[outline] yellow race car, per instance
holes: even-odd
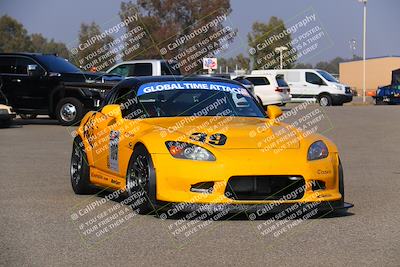
[[[70,170],[72,187],[76,194],[92,193],[94,187],[110,189],[127,195],[130,204],[138,213],[146,213],[173,206],[175,210],[189,210],[204,206],[236,212],[251,210],[274,212],[295,204],[318,204],[321,210],[347,209],[352,205],[344,202],[343,173],[337,148],[330,140],[318,134],[307,134],[289,124],[282,123],[279,118],[283,113],[277,106],[268,106],[267,113],[240,83],[225,79],[205,77],[186,77],[167,76],[125,79],[108,93],[101,110],[87,113],[81,122],[74,139]]]

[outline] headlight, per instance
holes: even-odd
[[[342,90],[342,86],[340,85],[335,85],[335,86],[338,90]]]
[[[322,159],[327,157],[329,153],[328,149],[326,145],[323,141],[317,141],[312,144],[311,145],[308,150],[307,158],[309,161],[314,160]]]
[[[166,144],[167,148],[172,156],[176,158],[203,161],[215,161],[216,159],[214,155],[209,151],[206,149],[196,145],[184,142],[170,141],[168,141],[164,144]]]

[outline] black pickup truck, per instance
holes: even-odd
[[[13,108],[13,110],[23,118],[34,118],[38,115],[48,115],[52,118],[57,119],[63,125],[72,125],[80,121],[86,111],[95,109],[99,107],[106,91],[112,88],[122,77],[114,75],[102,73],[85,73],[65,59],[55,55],[31,53],[0,53],[0,70],[1,96],[5,98],[5,102]]]

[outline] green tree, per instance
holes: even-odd
[[[259,22],[252,23],[252,31],[248,35],[248,43],[250,47],[250,56],[253,60],[253,69],[269,69],[278,68],[280,64],[280,56],[279,52],[275,52],[275,48],[282,46],[288,47],[288,50],[283,53],[283,62],[284,68],[292,68],[297,58],[296,53],[292,48],[291,43],[292,39],[291,34],[287,32],[284,21],[274,16],[272,16],[267,24]]]
[[[36,34],[28,35],[27,31],[22,24],[8,15],[3,15],[5,16],[0,17],[0,52],[34,52],[39,53],[58,54],[58,55],[68,59],[70,56],[69,52],[65,44],[60,42],[55,42],[53,38],[49,41],[41,34]]]
[[[56,54],[64,58],[69,59],[70,59],[70,54],[68,49],[65,44],[60,42],[55,42],[53,38],[49,41],[41,34],[34,33],[30,37],[32,43],[32,47],[31,51],[36,52],[50,54]]]
[[[250,64],[250,59],[242,54],[240,54],[233,58],[232,57],[230,58],[224,59],[226,58],[219,58],[218,61],[218,66],[222,68],[220,69],[224,72],[226,71],[226,67],[228,67],[228,72],[232,72],[236,70],[236,69],[241,70],[249,70]]]
[[[5,16],[0,17],[0,52],[27,52],[32,50],[32,44],[29,36],[26,30],[23,25],[13,18],[7,15],[3,15]]]
[[[241,53],[235,57],[235,61],[238,66],[239,69],[248,70],[250,69],[250,58],[246,57]]]
[[[177,48],[170,51],[166,55],[161,53],[158,49],[166,43],[171,42],[180,36],[185,36],[192,33],[194,29],[198,29],[220,16],[231,14],[230,0],[193,0],[189,1],[185,0],[137,0],[136,3],[130,1],[121,3],[120,16],[122,21],[137,14],[139,15],[139,23],[147,33],[147,37],[140,39],[141,53],[124,53],[124,60],[136,58],[153,58],[168,57],[167,59],[174,57],[196,44],[202,41],[207,37],[212,35],[223,29],[223,23],[216,24],[209,28],[206,33],[197,35],[181,44]],[[221,48],[222,44],[216,41],[217,45],[207,51],[214,52]],[[138,24],[132,23],[127,26],[127,32],[133,30]],[[233,38],[227,41],[227,43],[233,42]],[[127,44],[125,49],[129,49],[129,44]],[[237,30],[231,29],[234,33]]]
[[[313,68],[312,64],[308,63],[298,63],[292,68],[297,69],[311,69]]]
[[[339,72],[339,65],[340,63],[350,61],[363,59],[361,57],[354,55],[353,58],[349,59],[344,58],[340,57],[336,57],[333,59],[329,61],[321,61],[315,64],[314,68],[313,66],[313,65],[309,63],[299,63],[294,66],[294,68],[299,69],[311,69],[313,68],[324,70],[330,73],[334,74],[338,74]]]
[[[336,57],[330,61],[324,61],[318,62],[315,66],[316,69],[321,69],[333,74],[338,74],[339,72],[339,65],[342,61],[343,62],[349,61],[349,59],[345,59],[340,57]]]
[[[115,53],[112,51],[114,38],[110,35],[102,34],[99,24],[98,26],[94,21],[90,24],[82,23],[80,28],[79,37],[79,43],[76,49],[77,49],[76,57],[74,57],[74,63],[80,67],[85,70],[90,70],[94,68],[97,70],[103,70],[107,69],[112,66],[115,62]]]

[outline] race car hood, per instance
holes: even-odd
[[[148,119],[145,121],[158,129],[166,141],[182,141],[199,140],[212,146],[222,149],[297,149],[300,147],[299,134],[296,130],[278,123],[272,124],[270,120],[262,118],[224,117],[175,117],[171,118],[158,118]],[[214,138],[219,135],[223,135],[225,140],[221,142],[216,142],[212,139],[221,139],[220,137]]]

